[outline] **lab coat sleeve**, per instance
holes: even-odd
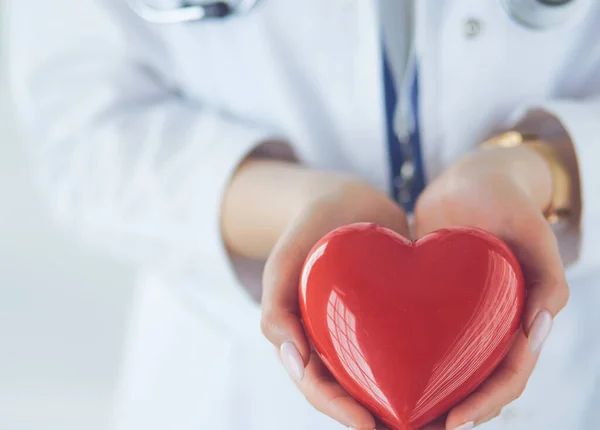
[[[578,231],[580,236],[577,243],[575,267],[581,270],[592,269],[600,263],[600,196],[600,97],[594,97],[584,100],[554,100],[537,103],[521,107],[514,117],[523,117],[533,112],[542,112],[558,120],[569,136],[574,146],[578,163],[582,210]]]
[[[17,107],[23,120],[43,189],[57,218],[88,241],[147,268],[158,268],[166,273],[193,274],[202,280],[195,286],[210,303],[233,303],[239,311],[255,306],[237,280],[220,236],[220,211],[222,195],[230,177],[242,159],[260,144],[272,140],[275,131],[231,116],[217,107],[191,102],[178,95],[169,76],[168,56],[159,42],[142,23],[129,16],[123,1],[115,0],[110,6],[94,0],[11,0],[8,5],[11,76]]]

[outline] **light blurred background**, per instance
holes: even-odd
[[[82,247],[67,232],[61,231],[54,225],[34,188],[26,147],[19,138],[9,97],[10,93],[6,79],[6,51],[2,33],[4,25],[0,25],[0,155],[0,430],[93,430],[106,428],[118,368],[130,301],[133,273],[115,262]],[[0,19],[4,1],[0,0]]]

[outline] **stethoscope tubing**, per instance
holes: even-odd
[[[231,6],[227,1],[220,1],[204,4],[193,4],[185,3],[179,7],[168,9],[162,9],[154,7],[148,4],[148,0],[126,0],[131,10],[138,16],[147,22],[155,24],[176,24],[226,18],[249,13],[261,0],[242,0],[235,6]]]
[[[168,9],[162,9],[151,5],[148,0],[126,0],[131,10],[144,21],[155,24],[176,24],[215,20],[249,14],[262,0],[241,0],[236,4],[223,0],[200,4],[194,4],[184,0],[181,6]],[[518,24],[530,29],[539,30],[549,29],[569,21],[569,20],[583,3],[590,0],[499,0],[509,17]]]

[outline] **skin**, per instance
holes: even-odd
[[[225,196],[222,213],[222,235],[230,251],[247,257],[266,260],[263,282],[262,307],[262,332],[278,350],[284,342],[293,342],[305,365],[303,379],[294,382],[313,406],[346,426],[357,429],[375,429],[377,424],[373,416],[350,396],[334,379],[311,349],[301,324],[297,299],[297,285],[304,259],[314,244],[326,233],[337,227],[356,222],[376,222],[409,238],[408,222],[401,208],[386,196],[360,179],[344,175],[315,171],[297,165],[275,161],[250,159],[242,165],[232,180]],[[507,149],[478,150],[468,155],[449,168],[426,188],[416,205],[414,230],[416,239],[445,226],[466,225],[482,228],[502,238],[512,249],[522,265],[528,290],[521,335],[502,364],[478,390],[450,411],[447,417],[430,426],[430,430],[453,429],[472,420],[478,425],[497,416],[503,408],[521,395],[540,355],[530,351],[527,336],[536,315],[545,309],[554,317],[567,303],[569,291],[555,236],[542,214],[552,197],[552,180],[549,167],[541,156],[525,146]]]

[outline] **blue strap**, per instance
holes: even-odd
[[[419,78],[418,67],[414,67],[414,76],[409,94],[404,95],[410,97],[411,114],[414,127],[409,133],[407,142],[400,142],[394,128],[394,121],[396,109],[398,102],[398,94],[389,63],[384,49],[383,61],[384,65],[384,85],[385,97],[387,138],[391,177],[391,192],[394,199],[403,206],[407,212],[412,212],[418,197],[425,186],[425,177],[422,158],[419,113]],[[403,181],[401,173],[404,163],[412,163],[412,167],[404,166],[405,169],[412,168],[414,173],[408,184]]]

